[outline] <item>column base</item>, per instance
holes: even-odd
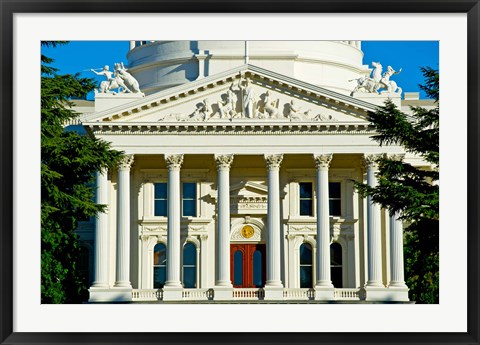
[[[163,289],[163,300],[166,301],[178,301],[183,300],[183,288],[180,284],[180,286],[167,286],[165,285]]]
[[[315,286],[314,291],[315,289],[315,300],[334,300],[334,288],[332,284],[329,285],[331,286]]]
[[[408,294],[408,288],[404,287],[374,287],[364,286],[364,296],[366,301],[392,302],[405,302],[409,301]]]
[[[230,286],[224,286],[220,285],[214,287],[214,295],[213,299],[216,300],[232,300],[233,298],[233,287],[230,283]]]
[[[264,291],[265,295],[264,300],[283,300],[284,298],[284,289],[282,284],[280,282],[280,285],[267,285],[264,287]]]
[[[112,288],[105,288],[91,287],[89,290],[89,302],[95,303],[96,302],[128,302],[132,301],[132,288],[120,288],[116,287]]]

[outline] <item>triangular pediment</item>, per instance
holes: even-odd
[[[115,106],[115,95],[112,95],[112,107],[86,116],[83,122],[87,124],[106,124],[157,125],[169,123],[194,124],[208,124],[260,122],[273,124],[278,123],[330,123],[338,125],[345,123],[366,123],[367,113],[376,109],[375,105],[335,92],[263,69],[252,65],[244,65],[231,70],[156,93],[125,104]]]
[[[268,190],[267,186],[259,183],[248,181],[243,181],[236,184],[231,185],[230,191],[231,197],[236,195],[241,196],[264,196],[268,195]]]

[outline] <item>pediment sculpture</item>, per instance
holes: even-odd
[[[129,73],[127,67],[126,69],[122,61],[121,63],[114,63],[114,72],[110,71],[109,66],[105,65],[103,69],[99,72],[94,69],[89,70],[99,76],[104,76],[107,80],[101,82],[98,89],[95,89],[95,93],[113,94],[114,95],[118,93],[132,93],[144,95],[140,90],[138,81]],[[118,91],[113,91],[116,89]]]
[[[369,77],[362,77],[354,79],[348,80],[351,82],[356,80],[357,84],[351,94],[353,97],[353,94],[358,92],[371,93],[396,93],[401,94],[402,90],[396,83],[396,82],[390,79],[391,76],[399,74],[402,70],[401,68],[397,71],[390,66],[389,65],[384,73],[383,70],[383,66],[378,62],[372,62],[373,69]]]
[[[311,109],[303,109],[293,97],[289,102],[281,102],[280,98],[276,97],[268,90],[258,96],[252,87],[249,79],[245,79],[245,85],[242,85],[242,77],[238,84],[232,83],[225,93],[220,94],[219,99],[212,101],[206,98],[195,105],[195,109],[190,113],[171,113],[162,117],[157,121],[210,121],[221,120],[234,121],[238,119],[265,120],[288,120],[293,122],[302,121],[337,121],[332,115],[314,114]]]

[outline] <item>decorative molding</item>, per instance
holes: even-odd
[[[333,154],[314,154],[314,159],[317,169],[328,169],[333,157]]]
[[[184,155],[182,154],[177,154],[173,155],[165,155],[165,159],[167,166],[169,170],[179,170],[183,162],[183,159]]]
[[[234,155],[232,154],[228,154],[224,155],[215,155],[215,160],[217,164],[218,169],[221,170],[226,169],[230,169],[231,166],[233,162]]]
[[[200,235],[200,237],[201,241],[205,241],[208,240],[208,235],[207,234],[204,234]]]
[[[269,170],[275,169],[279,169],[280,167],[280,165],[283,159],[283,154],[265,154],[264,157],[266,161],[268,169]]]
[[[387,154],[387,158],[391,160],[398,161],[403,161],[403,160],[405,156],[405,154],[404,153],[401,153],[397,154]]]

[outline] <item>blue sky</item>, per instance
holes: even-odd
[[[364,55],[363,63],[371,66],[372,61],[379,61],[386,68],[389,64],[396,70],[402,68],[402,73],[391,78],[406,92],[420,91],[418,85],[423,83],[423,77],[419,68],[428,66],[437,69],[439,68],[439,41],[362,41],[362,48]],[[79,72],[85,77],[96,78],[99,82],[105,78],[95,76],[89,68],[101,68],[106,64],[112,67],[114,62],[123,62],[127,65],[126,55],[129,49],[129,41],[72,41],[66,45],[53,48],[42,48],[42,53],[56,60],[52,66],[58,68],[60,74],[73,74]],[[426,97],[421,92],[421,98]]]

